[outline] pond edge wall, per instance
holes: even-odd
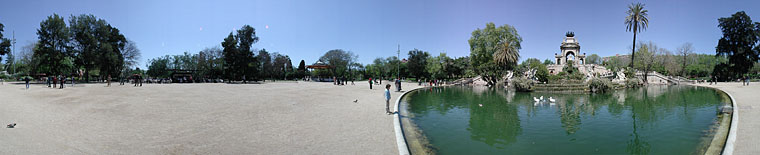
[[[724,90],[717,88],[713,88],[714,89],[719,90],[724,93],[728,95],[731,100],[732,104],[732,112],[731,121],[729,129],[729,132],[725,142],[723,150],[721,154],[724,155],[732,155],[734,150],[734,144],[736,140],[737,131],[739,121],[738,120],[739,118],[737,102],[733,96],[733,95]],[[712,88],[712,87],[706,87],[708,88]],[[706,86],[701,86],[704,87]]]
[[[421,89],[428,88],[426,87],[418,87],[403,93],[397,98],[395,106],[394,105],[396,113],[395,111],[393,118],[394,127],[399,155],[410,155],[410,151],[407,144],[403,131],[401,127],[400,110],[400,103],[402,98],[407,94],[414,91]]]

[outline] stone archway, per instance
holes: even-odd
[[[576,57],[577,57],[575,53],[572,51],[567,51],[564,56],[565,61],[563,61],[567,63],[570,61],[568,60],[572,60],[575,61]]]

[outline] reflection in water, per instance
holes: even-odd
[[[709,128],[716,119],[720,101],[717,92],[711,89],[682,86],[651,86],[647,88],[624,90],[603,94],[564,94],[511,92],[507,90],[481,87],[451,87],[435,88],[413,92],[405,97],[410,118],[429,140],[440,154],[628,154],[690,154],[705,149],[698,146],[702,138],[712,136],[706,135],[701,131]],[[548,101],[534,102],[533,97],[555,97],[557,105],[552,105]]]

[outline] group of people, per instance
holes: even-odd
[[[748,86],[750,82],[750,77],[749,76],[745,76],[741,79],[742,81],[743,86]]]
[[[47,80],[48,87],[55,88],[63,89],[64,87],[65,81],[66,83],[67,79],[67,77],[63,75],[59,75],[57,76],[48,76],[46,82]],[[73,87],[74,84],[74,80],[72,79],[67,81],[70,81]],[[27,84],[27,90],[28,88],[28,81],[30,80],[25,80]]]
[[[337,77],[333,77],[333,84],[336,85],[347,85],[349,80],[348,79],[344,77],[339,78]],[[353,78],[348,78],[349,79],[350,79],[351,85],[354,85],[354,80]]]

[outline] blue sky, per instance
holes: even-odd
[[[648,1],[602,0],[545,1],[537,0],[515,1],[441,1],[431,0],[335,1],[331,0],[309,1],[276,0],[268,1],[178,1],[133,0],[125,1],[76,0],[59,1],[55,0],[29,1],[25,0],[0,1],[0,23],[6,25],[4,35],[10,37],[15,30],[18,48],[37,40],[36,30],[42,20],[54,13],[64,16],[68,22],[69,15],[92,14],[107,21],[119,29],[130,39],[136,42],[142,53],[141,68],[151,58],[169,54],[196,53],[204,48],[219,46],[222,40],[233,30],[247,24],[255,27],[260,40],[253,48],[289,55],[295,65],[302,59],[311,64],[327,51],[333,49],[349,50],[359,55],[359,62],[366,64],[378,57],[395,56],[399,43],[403,59],[407,52],[415,48],[427,51],[434,55],[444,52],[453,57],[469,56],[469,46],[467,42],[473,30],[484,27],[486,22],[493,22],[497,25],[509,24],[515,27],[524,40],[520,51],[521,59],[531,58],[548,59],[558,52],[561,41],[566,31],[574,31],[581,45],[581,52],[606,56],[629,53],[633,35],[625,30],[624,20],[627,5],[633,2],[643,2],[649,12],[650,24],[647,30],[638,36],[640,41],[651,41],[672,51],[683,43],[693,43],[697,53],[713,53],[721,34],[717,26],[719,17],[727,17],[738,11],[744,11],[756,21],[760,21],[760,1],[754,0],[695,0],[658,0]]]

